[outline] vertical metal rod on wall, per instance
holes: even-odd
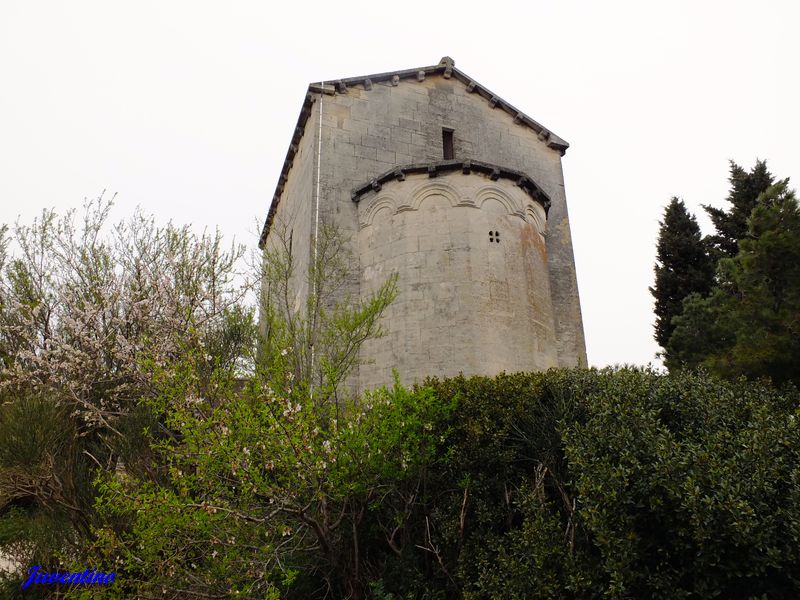
[[[324,80],[322,81],[320,86],[318,120],[318,142],[316,168],[315,207],[314,242],[314,268],[313,286],[314,302],[316,306],[319,301],[317,294],[318,290],[317,283],[317,279],[319,275],[317,271],[318,265],[318,238],[319,216],[320,190],[321,152],[322,121],[323,113]],[[311,347],[310,384],[310,396],[313,401],[313,386],[314,374],[313,374],[315,354],[314,339],[314,332],[312,331]],[[316,315],[313,319],[313,322],[316,327]]]

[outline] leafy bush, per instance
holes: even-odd
[[[245,597],[362,598],[791,598],[798,596],[800,518],[798,393],[746,382],[723,382],[698,372],[666,376],[646,370],[572,370],[428,381],[423,388],[380,390],[344,411],[336,421],[254,383],[211,410],[197,402],[171,414],[174,438],[159,445],[169,464],[169,480],[161,485],[117,477],[105,483],[101,513],[113,516],[94,550],[107,562],[119,559],[121,590],[175,597],[195,592]]]

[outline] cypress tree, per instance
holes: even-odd
[[[794,191],[789,189],[786,181],[779,181],[762,195],[748,222],[748,236],[739,242],[739,252],[734,258],[721,260],[718,266],[717,284],[707,298],[691,297],[683,305],[683,314],[674,321],[674,330],[667,348],[667,368],[705,366],[711,372],[724,377],[736,378],[742,375],[752,378],[768,377],[775,383],[800,382],[800,209]]]
[[[759,196],[775,183],[773,175],[768,171],[766,161],[757,161],[752,170],[748,172],[734,162],[730,160],[730,189],[727,200],[731,205],[730,209],[726,210],[705,205],[703,207],[713,223],[717,233],[707,239],[714,248],[716,260],[723,258],[733,258],[738,252],[738,241],[747,237],[748,229],[747,221],[758,202]]]
[[[700,230],[695,217],[688,212],[682,200],[674,196],[666,208],[660,226],[657,248],[657,262],[655,266],[655,285],[649,289],[655,300],[655,339],[661,347],[665,349],[674,329],[672,318],[682,313],[682,301],[691,293],[707,294],[713,285],[714,265],[707,250],[707,245],[701,237]]]

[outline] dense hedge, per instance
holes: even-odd
[[[664,376],[646,370],[563,371],[429,382],[442,402],[457,400],[450,422],[439,424],[449,432],[447,454],[430,467],[429,495],[417,515],[418,527],[425,516],[435,525],[436,541],[450,576],[428,559],[426,573],[417,550],[414,567],[385,581],[383,588],[416,597],[446,597],[489,598],[797,598],[800,594],[800,447],[797,392],[744,383],[725,383],[700,374]]]
[[[331,423],[309,409],[250,387],[244,390],[231,387],[229,399],[208,412],[180,400],[181,385],[172,388],[173,413],[166,418],[174,436],[156,446],[159,480],[129,473],[103,482],[97,511],[107,524],[95,532],[96,542],[81,559],[117,567],[117,583],[108,593],[120,597],[356,598],[399,599],[672,598],[800,598],[800,396],[792,387],[782,390],[747,382],[724,382],[700,373],[664,375],[645,370],[573,370],[427,381],[425,387],[376,392]]]

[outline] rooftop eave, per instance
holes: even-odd
[[[312,107],[316,98],[309,85],[309,92],[306,93],[298,120],[292,136],[273,197],[267,217],[263,226],[259,241],[259,248],[263,249],[266,238],[277,208],[278,202],[288,178],[295,157],[299,148],[300,141],[303,135],[307,121],[311,113]]]

